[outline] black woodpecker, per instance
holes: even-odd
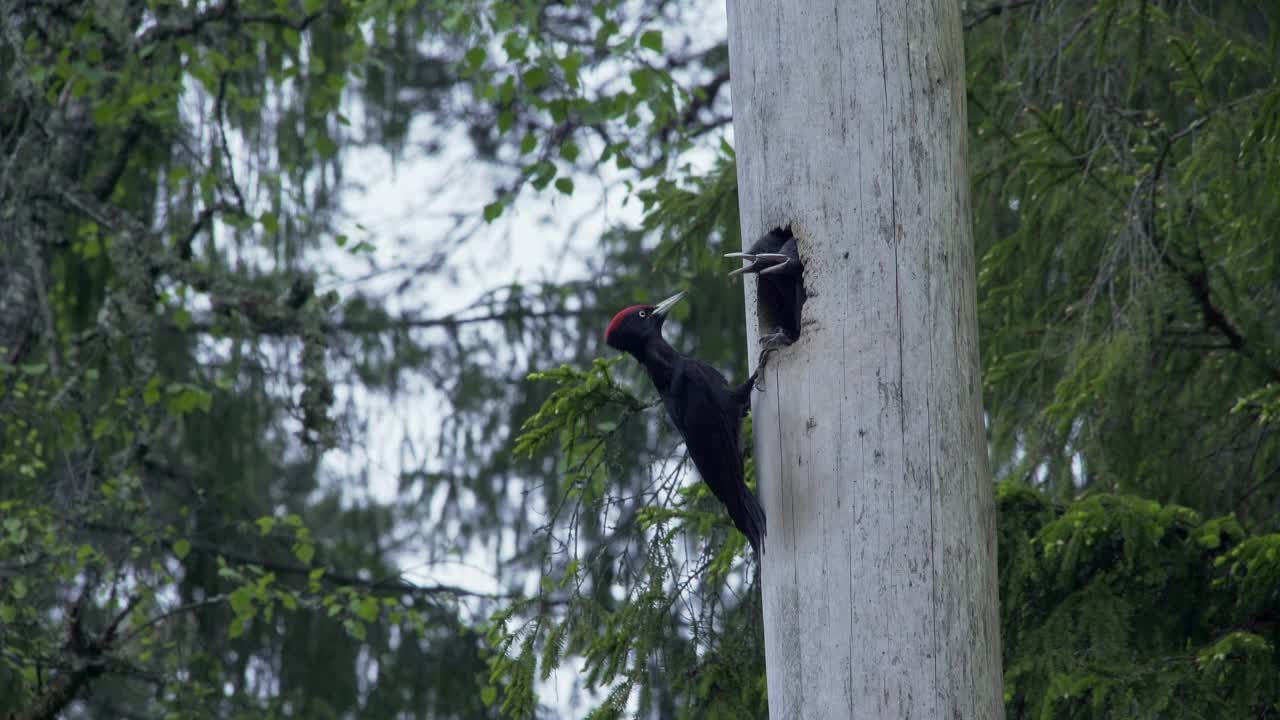
[[[750,395],[756,380],[755,373],[741,386],[730,386],[722,374],[713,367],[679,353],[663,339],[661,332],[668,311],[686,295],[682,291],[656,305],[636,305],[623,309],[614,316],[605,333],[605,343],[616,349],[629,353],[643,365],[662,398],[670,419],[683,437],[693,462],[702,478],[725,507],[734,524],[748,539],[758,558],[766,531],[766,519],[762,507],[745,483],[740,438],[740,421],[750,409]]]
[[[749,261],[747,265],[730,272],[730,276],[742,273],[756,273],[758,278],[758,295],[765,321],[777,327],[774,333],[761,337],[761,347],[767,350],[780,348],[791,344],[799,337],[802,305],[804,300],[802,269],[796,240],[789,229],[776,228],[758,239],[747,252],[729,253],[724,257]]]

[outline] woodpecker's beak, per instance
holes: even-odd
[[[685,297],[686,293],[682,291],[664,300],[654,307],[653,314],[663,319],[671,309],[681,300]]]
[[[774,262],[777,264],[760,271],[760,275],[774,273],[786,270],[789,271],[794,267],[799,265],[798,261],[786,254],[780,253],[761,253],[758,257],[763,260]]]
[[[741,252],[736,252],[732,253],[725,253],[724,258],[735,259],[739,258],[750,261],[750,263],[732,271],[729,274],[730,277],[749,271],[755,266],[757,260],[757,256],[753,254]]]

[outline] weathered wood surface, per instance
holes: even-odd
[[[965,135],[966,117],[959,3],[940,0],[728,0],[735,140],[744,238],[750,241],[774,226],[789,224],[800,239],[808,294],[801,340],[773,358],[754,408],[755,453],[768,526],[763,581],[770,710],[774,718],[1002,718],[994,505],[983,429]],[[746,282],[752,358],[756,356],[754,280]]]

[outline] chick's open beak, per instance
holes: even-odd
[[[746,272],[752,271],[757,263],[757,256],[750,253],[738,252],[727,253],[723,256],[729,259],[740,259],[749,261],[749,264],[743,266],[730,272],[729,276],[737,275]]]

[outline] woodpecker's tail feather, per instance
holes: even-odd
[[[738,529],[746,536],[752,547],[758,559],[763,548],[763,540],[767,533],[766,518],[762,507],[757,499],[746,485],[742,483],[738,489],[737,494],[732,503],[726,503],[731,518]]]

